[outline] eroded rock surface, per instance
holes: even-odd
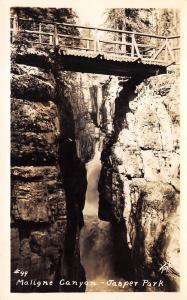
[[[27,54],[25,58],[21,50],[17,52],[22,58],[21,64],[17,64],[14,58],[12,65],[12,76],[11,87],[12,105],[11,126],[12,150],[11,154],[12,164],[12,208],[11,213],[12,221],[11,225],[12,233],[11,235],[12,239],[12,272],[18,268],[29,271],[27,279],[50,280],[54,280],[54,286],[45,288],[51,292],[57,290],[56,281],[61,271],[62,258],[64,251],[66,228],[67,224],[66,201],[65,191],[59,161],[59,146],[60,126],[57,105],[54,100],[55,81],[51,71],[40,67],[40,57],[36,50],[35,54],[38,64],[31,66],[27,65]],[[12,280],[12,291],[25,291],[25,287],[16,285],[18,276],[14,274]],[[36,286],[29,286],[26,291],[37,291]]]
[[[13,48],[11,94],[12,105],[11,140],[12,180],[12,270],[23,267],[29,271],[28,279],[37,276],[37,280],[54,280],[53,286],[46,289],[50,291],[77,291],[75,287],[59,287],[57,282],[61,277],[69,280],[84,281],[86,278],[80,262],[79,247],[79,240],[80,230],[84,223],[82,211],[84,207],[87,184],[85,163],[93,157],[96,141],[100,138],[99,127],[101,117],[100,110],[102,99],[102,87],[108,79],[108,76],[101,77],[78,73],[64,72],[62,67],[55,59],[55,53],[47,54],[41,50],[20,47],[19,49]],[[37,287],[16,287],[17,276],[13,274],[12,285],[12,291],[37,291]],[[85,291],[84,286],[78,291]],[[97,102],[99,94],[100,104]]]
[[[113,124],[114,133],[106,139],[102,159],[103,166],[99,183],[100,199],[99,215],[101,219],[119,223],[125,218],[127,229],[127,238],[134,267],[135,277],[141,279],[147,276],[153,279],[163,278],[165,283],[162,290],[177,290],[179,286],[179,194],[179,91],[178,80],[175,73],[160,75],[147,79],[131,91],[125,99],[124,95],[127,95],[123,89],[116,101],[115,105],[117,109],[117,103],[123,101],[125,110],[120,121],[116,112],[115,116],[116,120]],[[161,275],[160,267],[166,263],[170,263],[171,269],[169,273],[165,272]]]

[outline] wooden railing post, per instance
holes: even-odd
[[[94,52],[98,51],[97,50],[97,29],[95,29],[94,32]]]
[[[133,36],[135,36],[133,32],[132,34],[131,41],[131,58],[135,57],[134,56],[135,45],[134,44],[135,37]]]
[[[87,49],[91,48],[90,47],[90,44],[88,39],[87,41]]]
[[[97,41],[98,49],[99,53],[101,51],[100,44],[100,40],[98,39]]]
[[[42,32],[42,25],[43,24],[39,23],[39,43],[42,43],[41,30]]]
[[[100,42],[98,36],[98,31],[96,28],[94,31],[94,52],[100,51]]]
[[[133,34],[133,38],[134,48],[136,52],[138,58],[140,58],[141,57],[137,43],[135,38],[135,34]]]
[[[171,45],[173,54],[176,62],[179,60],[178,53],[177,51],[173,50],[173,49],[177,48],[179,41],[178,39],[171,39]]]
[[[17,32],[18,34],[19,28],[18,18],[17,14],[15,14],[13,20],[13,29],[12,38],[12,42],[14,42],[16,38]]]
[[[124,33],[122,33],[122,43],[126,43],[126,34]],[[122,45],[121,49],[123,54],[126,54],[126,45]]]
[[[168,50],[167,46],[168,40],[166,37],[166,41],[165,52],[165,57],[164,58],[165,62],[168,62]]]
[[[172,47],[171,47],[168,39],[166,39],[166,48],[168,49],[168,53],[170,54],[172,61],[173,62],[175,62],[175,58],[173,52]]]
[[[57,24],[54,24],[54,46],[57,46],[59,43],[58,37],[58,33]]]

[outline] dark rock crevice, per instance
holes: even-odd
[[[65,250],[63,260],[61,267],[61,278],[69,281],[83,282],[86,280],[85,272],[80,262],[79,237],[81,229],[84,223],[82,211],[85,203],[85,195],[87,187],[86,172],[85,164],[77,155],[77,150],[75,138],[75,122],[73,112],[72,104],[69,98],[65,96],[65,89],[63,80],[59,78],[61,76],[56,69],[56,84],[57,88],[56,93],[56,101],[58,108],[58,113],[60,122],[61,134],[59,141],[59,159],[60,167],[63,179],[66,198],[67,228],[65,238]],[[81,288],[74,286],[66,286],[60,287],[60,291],[67,292],[85,292],[85,288],[84,284]],[[75,99],[71,100],[75,102]]]
[[[150,276],[147,269],[145,257],[145,246],[144,248],[145,235],[142,226],[141,222],[142,216],[143,204],[145,193],[141,192],[137,203],[136,206],[135,212],[132,211],[132,218],[134,222],[135,226],[135,230],[136,234],[135,239],[133,246],[132,254],[131,255],[133,258],[132,263],[133,261],[134,278],[139,281],[141,281],[143,277],[144,278],[150,278]],[[146,287],[141,286],[139,291],[146,291]]]
[[[115,168],[116,158],[113,152],[113,147],[117,140],[122,129],[128,126],[125,120],[127,114],[129,110],[129,103],[135,96],[136,85],[142,81],[138,78],[130,78],[132,79],[127,79],[122,84],[122,89],[115,101],[115,107],[113,121],[113,132],[110,134],[106,134],[103,150],[101,154],[102,167],[100,177],[98,188],[99,192],[99,210],[98,214],[100,219],[102,220],[111,222],[111,233],[113,241],[114,261],[114,265],[116,276],[130,280],[134,278],[134,271],[131,253],[127,241],[127,232],[126,223],[123,215],[124,211],[125,201],[123,193],[123,183],[119,176],[117,168]]]
[[[121,220],[119,223],[115,222],[116,223],[111,222],[111,234],[113,243],[114,263],[114,267],[115,273],[119,278],[123,278],[127,280],[134,280],[134,271],[132,259],[131,254],[127,241],[127,230],[125,220]]]
[[[132,78],[126,81],[122,85],[123,87],[115,101],[115,111],[113,121],[113,132],[106,135],[104,142],[103,150],[101,154],[102,168],[99,183],[98,189],[100,194],[99,207],[99,217],[103,220],[111,221],[115,220],[119,222],[123,220],[124,200],[122,196],[122,190],[120,193],[120,186],[122,189],[123,186],[117,173],[118,173],[114,166],[115,165],[114,161],[116,160],[114,153],[112,153],[113,149],[113,145],[115,144],[122,129],[128,126],[125,120],[126,114],[130,111],[129,107],[129,103],[136,96],[135,92],[136,86],[140,83],[142,79],[138,78]],[[119,216],[115,215],[114,209],[118,215]],[[112,199],[116,196],[116,200]]]
[[[142,77],[133,77],[121,82],[120,84],[122,87],[122,89],[119,94],[115,101],[115,113],[113,122],[114,130],[114,144],[117,139],[121,130],[124,128],[128,128],[128,125],[126,121],[126,116],[127,114],[130,110],[129,106],[129,102],[133,101],[133,100],[136,96],[136,87],[143,81],[145,77],[142,74]]]

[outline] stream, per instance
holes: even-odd
[[[96,285],[88,285],[86,288],[86,292],[116,292],[133,291],[128,287],[122,288],[118,286],[112,286],[107,284],[108,280],[124,281],[124,279],[116,278],[114,270],[114,261],[113,242],[111,236],[111,223],[99,220],[98,215],[98,208],[99,194],[97,188],[101,169],[101,165],[100,156],[101,155],[100,144],[98,141],[95,148],[95,154],[92,160],[88,162],[86,166],[87,170],[87,178],[88,184],[87,189],[85,206],[83,211],[85,224],[81,231],[80,238],[80,248],[81,262],[85,270],[86,274],[87,281],[93,281]]]

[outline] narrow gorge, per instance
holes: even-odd
[[[73,292],[110,291],[114,292],[179,291],[179,199],[180,195],[179,176],[179,132],[180,128],[179,103],[179,68],[175,66],[167,67],[167,73],[144,78],[142,76],[130,77],[64,71],[58,49],[43,50],[40,45],[33,48],[19,42],[12,44],[11,81],[11,167],[12,171],[11,212],[11,275],[11,292]],[[14,273],[16,269],[29,271],[27,277],[23,279],[25,283],[18,282],[18,275]],[[170,272],[162,272],[161,267],[168,262],[170,266]],[[152,282],[164,282],[159,285],[141,284],[145,280]],[[52,282],[52,284],[39,285],[33,280]],[[124,286],[105,282],[111,281],[128,283]],[[139,285],[130,284],[131,280]]]

